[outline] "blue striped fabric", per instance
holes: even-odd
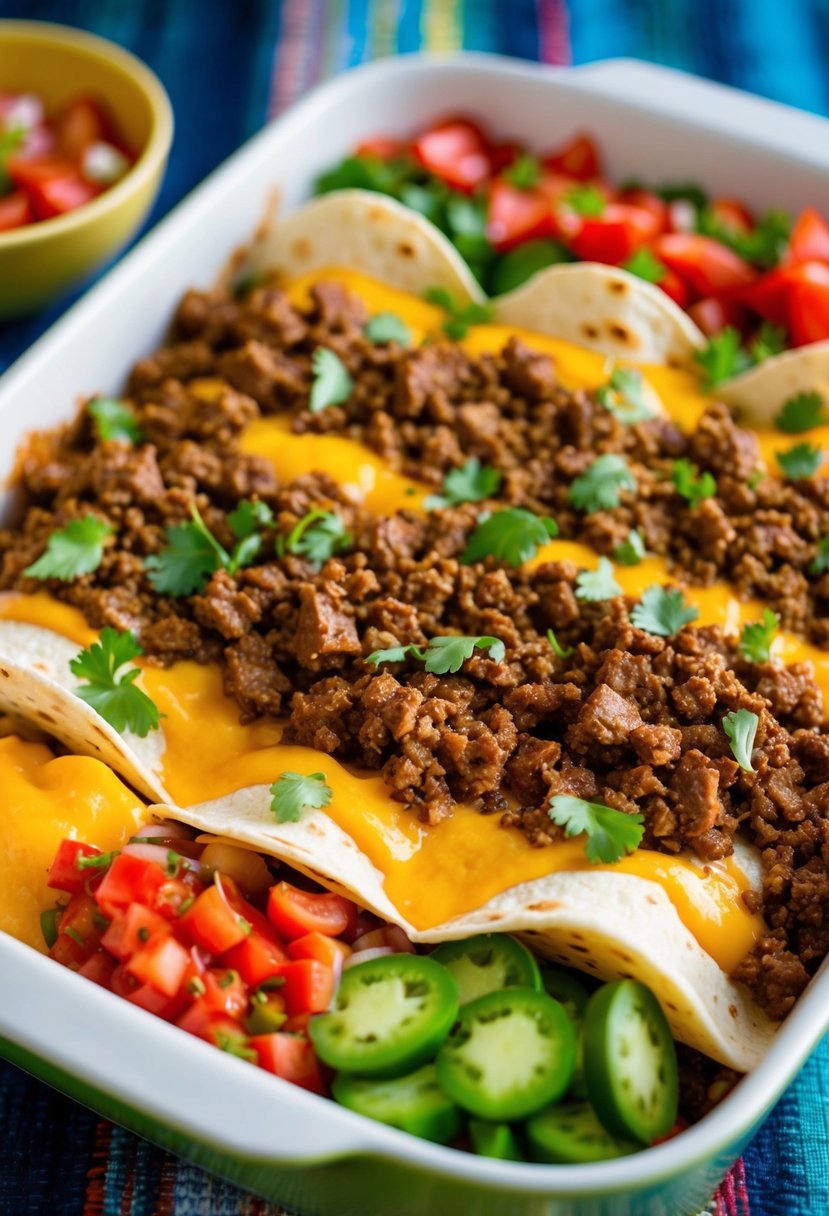
[[[91,29],[132,49],[155,69],[171,94],[178,130],[166,182],[150,222],[154,222],[273,113],[274,61],[278,100],[291,100],[318,77],[390,51],[412,52],[429,40],[486,51],[580,63],[612,56],[633,56],[689,70],[821,113],[829,113],[829,1],[791,0],[783,7],[774,0],[629,0],[501,0],[422,0],[241,0],[233,4],[206,4],[197,0],[0,0],[0,16],[55,20]],[[14,1216],[261,1216],[277,1211],[112,1126],[6,1065],[0,1065],[0,1214]],[[821,1216],[829,1211],[829,1039],[782,1100],[744,1159],[751,1216]],[[66,301],[42,316],[0,328],[0,369],[10,362],[66,307]],[[747,1216],[737,1183],[731,1195],[721,1198],[717,1216]],[[288,78],[289,47],[294,54],[296,78]]]

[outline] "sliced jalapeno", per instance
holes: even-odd
[[[514,988],[486,995],[461,1007],[456,1024],[437,1056],[438,1077],[445,1090],[460,1106],[481,1119],[508,1121],[524,1118],[565,1094],[573,1075],[576,1056],[576,1035],[572,1024],[561,1005],[545,994],[530,989]]]
[[[447,971],[429,957],[407,954],[378,957],[344,971],[332,1010],[312,1019],[309,1025],[309,1033],[318,1056],[332,1068],[365,1076],[384,1077],[402,1076],[432,1059],[451,1028],[457,1014],[458,1002],[456,985]]]
[[[590,1163],[619,1157],[638,1151],[639,1147],[636,1143],[616,1138],[603,1127],[589,1103],[583,1101],[565,1103],[551,1107],[533,1116],[526,1124],[526,1133],[531,1157],[534,1161],[549,1163]]]
[[[584,1051],[583,1034],[583,1021],[588,1001],[588,993],[582,982],[570,972],[559,968],[541,966],[541,978],[544,989],[548,994],[561,1003],[573,1022],[577,1036],[577,1055],[575,1072],[568,1091],[568,1097],[582,1099],[588,1097],[583,1064]]]
[[[443,1144],[457,1138],[461,1131],[462,1119],[460,1111],[442,1089],[437,1078],[435,1065],[429,1064],[412,1073],[393,1079],[360,1078],[344,1074],[337,1075],[332,1084],[332,1093],[338,1103],[360,1114],[425,1139]]]
[[[506,1123],[495,1123],[473,1119],[469,1121],[468,1129],[473,1148],[476,1154],[495,1159],[515,1161],[525,1161],[512,1128]]]
[[[678,1103],[677,1056],[670,1029],[659,1002],[648,988],[632,979],[603,985],[589,999],[584,1024],[584,1066],[589,1098],[603,1124],[613,1135],[633,1138],[646,1144],[669,1131],[676,1119]]]
[[[466,939],[441,943],[430,956],[445,967],[453,977],[458,987],[460,1005],[465,1004],[484,995],[511,987],[541,989],[541,980],[538,966],[534,957],[520,941],[507,934],[482,934]]]

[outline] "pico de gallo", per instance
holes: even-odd
[[[71,212],[89,202],[122,178],[134,162],[134,157],[101,104],[90,97],[80,96],[68,100],[51,116],[47,114],[43,100],[34,93],[0,92],[0,232],[19,228]]]
[[[448,1143],[494,1158],[551,1162],[590,1162],[622,1156],[672,1135],[688,1125],[679,1108],[677,1052],[661,1007],[648,988],[630,979],[606,984],[539,962],[517,938],[487,933],[420,953],[401,930],[284,867],[245,849],[219,841],[204,843],[176,824],[152,824],[113,854],[73,839],[60,843],[47,882],[61,896],[41,918],[49,956],[108,990],[234,1056],[368,1117],[438,1143]]]
[[[434,222],[452,241],[486,291],[495,296],[511,290],[548,265],[586,260],[619,266],[659,287],[688,313],[709,338],[731,327],[742,337],[742,351],[735,352],[732,372],[784,349],[829,338],[829,224],[813,207],[794,218],[778,209],[757,217],[741,199],[708,196],[698,184],[656,185],[634,181],[613,184],[604,173],[597,143],[586,133],[577,134],[564,145],[536,155],[517,141],[498,141],[483,126],[466,118],[450,117],[405,140],[381,137],[366,140],[349,156],[317,179],[317,194],[345,188],[364,188],[393,196]]]

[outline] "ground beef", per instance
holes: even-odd
[[[283,718],[286,738],[382,774],[394,798],[433,824],[463,800],[523,831],[540,848],[563,835],[548,815],[550,797],[564,793],[643,815],[645,846],[674,854],[688,845],[707,861],[729,855],[738,828],[763,851],[766,935],[737,971],[775,1018],[784,1015],[829,949],[829,746],[820,694],[807,667],[748,663],[718,628],[685,628],[671,638],[635,629],[624,598],[594,604],[579,597],[577,566],[557,560],[528,571],[492,561],[465,564],[459,559],[484,503],[375,518],[322,472],[281,486],[267,461],[239,450],[239,434],[259,414],[290,412],[295,430],[340,434],[368,443],[399,472],[439,486],[446,471],[473,457],[501,471],[501,502],[555,516],[561,534],[609,553],[637,527],[650,551],[666,556],[687,577],[705,583],[729,576],[740,592],[765,597],[789,627],[829,645],[829,577],[813,570],[818,540],[829,533],[829,481],[756,480],[758,442],[714,404],[688,436],[664,419],[627,427],[591,394],[562,389],[552,360],[513,340],[500,355],[473,356],[440,341],[415,349],[373,345],[364,335],[365,308],[341,286],[315,287],[309,306],[298,310],[271,284],[239,300],[223,292],[189,292],[179,308],[170,344],[135,367],[126,392],[144,441],[99,443],[87,413],[57,434],[33,437],[17,463],[24,507],[18,527],[0,532],[0,589],[40,589],[25,573],[57,528],[90,513],[112,526],[98,570],[70,582],[48,581],[50,593],[80,608],[93,626],[133,630],[152,662],[217,661],[244,723],[266,715]],[[242,498],[261,502],[274,527],[249,565],[215,573],[197,595],[158,596],[147,579],[145,560],[165,545],[166,528],[189,521],[194,503],[217,540],[229,553],[237,542],[230,516]],[[365,662],[374,650],[415,646],[446,634],[493,635],[506,645],[502,662],[477,649],[455,674],[431,673],[411,657],[385,664]],[[613,509],[586,515],[569,504],[569,486],[600,453],[624,454],[638,487]],[[272,535],[286,536],[314,509],[336,511],[346,532],[343,550],[322,565],[298,554],[276,555]],[[312,353],[321,344],[338,354],[355,382],[347,402],[312,414],[308,408]],[[759,716],[751,772],[737,767],[722,723],[725,714],[742,708]],[[717,493],[694,508],[676,493],[669,472],[678,457],[690,460],[716,477]],[[552,627],[564,651],[561,658],[546,638]]]

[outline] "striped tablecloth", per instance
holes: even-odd
[[[0,0],[0,16],[53,20],[89,28],[132,49],[161,75],[174,102],[177,130],[170,168],[151,222],[162,215],[241,142],[324,77],[375,57],[424,49],[447,52],[463,48],[498,52],[558,64],[629,55],[691,70],[817,112],[829,113],[829,0],[617,0],[317,0],[79,0]],[[209,1176],[104,1121],[7,1066],[0,1066],[0,1215],[5,1216],[277,1216],[278,1209]],[[829,1204],[829,1041],[817,1052],[711,1203],[714,1216],[826,1216]],[[0,329],[0,368],[8,364],[61,312],[66,302],[46,315]]]

